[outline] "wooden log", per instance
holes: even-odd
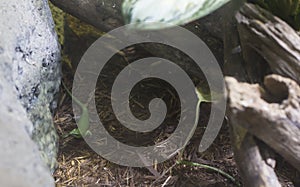
[[[226,78],[228,94],[228,111],[231,121],[241,126],[253,135],[260,139],[277,152],[293,166],[300,171],[300,92],[300,88],[295,81],[277,75],[270,75],[265,78],[264,84],[265,90],[257,84],[253,85],[238,82],[232,78]]]
[[[94,26],[101,31],[107,32],[124,25],[121,8],[122,6],[122,0],[103,0],[99,1],[91,0],[51,0],[52,3],[63,10],[85,22]],[[224,21],[224,16],[222,16],[228,12],[228,7],[226,4],[225,6],[204,18],[183,26],[183,27],[192,32],[204,41],[213,53],[220,65],[223,66],[223,45],[222,40],[223,34],[223,30],[220,26]],[[174,49],[164,45],[160,45],[156,43],[139,44],[139,46],[156,56],[167,59],[177,64],[185,70],[192,77],[198,81],[197,84],[207,85],[205,80],[206,80],[200,68],[195,64],[193,60],[179,50],[174,50]]]
[[[106,32],[124,25],[124,23],[121,9],[123,0],[103,0],[99,1],[91,0],[50,0],[54,5],[60,8],[66,12],[76,17],[81,20],[94,26],[100,30]],[[223,39],[223,34],[224,32],[221,26],[224,21],[224,15],[228,13],[228,6],[226,5],[211,14],[192,23],[188,24],[192,27],[195,32],[204,30],[209,33],[213,36],[219,39]]]
[[[240,10],[236,16],[238,24],[239,35],[241,42],[243,56],[246,66],[246,70],[251,77],[252,82],[260,82],[257,78],[262,78],[265,70],[265,64],[268,64],[272,71],[273,72],[291,78],[299,83],[300,83],[300,39],[299,34],[283,21],[265,10],[251,4],[245,4]],[[290,129],[284,134],[276,133],[269,131],[273,136],[279,138],[276,140],[285,140],[286,135],[288,138],[290,133],[296,140],[293,145],[295,145],[295,149],[289,145],[290,141],[284,145],[280,144],[280,141],[274,141],[270,138],[268,141],[261,129],[252,129],[251,133],[265,138],[264,142],[269,141],[269,145],[274,148],[277,152],[281,152],[282,156],[288,160],[299,170],[299,139],[294,133],[300,133],[297,129],[294,131]],[[278,119],[283,126],[279,126],[278,128],[285,128],[285,125],[292,123],[299,127],[299,113],[289,108],[286,115],[292,118],[286,121],[277,118],[273,119],[274,120]],[[272,86],[269,86],[269,89],[273,89],[273,93],[277,93],[285,88],[278,89],[279,83],[273,81]],[[287,100],[293,105],[299,106],[299,101],[296,98]],[[271,79],[265,78],[265,84],[268,84]],[[280,96],[277,96],[277,102],[280,101]],[[281,86],[286,87],[285,84],[280,84]],[[259,119],[256,123],[261,122]],[[273,130],[271,126],[269,130]],[[291,149],[291,152],[287,151]],[[281,93],[282,98],[283,93]]]
[[[235,154],[235,160],[237,163],[238,168],[243,179],[243,185],[246,187],[257,187],[261,186],[270,187],[279,187],[281,186],[275,173],[274,168],[270,166],[266,163],[266,158],[261,157],[260,148],[254,136],[248,133],[247,132],[243,138],[242,136],[241,142],[237,142],[241,139],[235,137],[235,142],[233,142],[233,146]],[[232,124],[237,125],[233,119],[230,120]]]
[[[121,7],[122,7],[122,0],[103,0],[99,1],[91,0],[50,0],[53,4],[68,13],[87,23],[92,25],[98,29],[103,32],[107,32],[114,29],[124,25]],[[213,13],[205,17],[183,26],[195,34],[205,42],[214,54],[221,66],[223,63],[223,44],[222,42],[224,31],[221,26],[224,22],[224,15],[226,15],[228,11],[229,6],[225,5]],[[183,55],[172,49],[161,46],[155,45],[143,45],[144,48],[153,54],[157,56],[161,56],[168,57],[168,59],[173,60],[173,56],[180,57]],[[183,65],[193,63],[193,61],[186,58],[182,58],[178,60],[180,60]],[[197,72],[196,75],[200,75]],[[189,68],[192,70],[194,68]]]
[[[269,65],[273,73],[279,74],[286,77],[289,77],[299,83],[300,83],[300,37],[295,30],[294,30],[286,23],[272,14],[256,5],[250,4],[245,4],[240,10],[236,16],[238,24],[239,35],[241,40],[243,54],[249,71],[254,72],[260,71],[259,64],[266,64],[265,62],[261,63],[263,58]]]
[[[235,122],[235,119],[230,117],[232,116],[227,112],[229,127],[230,125],[230,133],[235,160],[236,162],[242,178],[244,186],[250,186],[248,187],[259,186],[280,186],[276,175],[272,167],[267,164],[267,160],[272,160],[272,156],[271,158],[267,157],[262,157],[260,151],[262,149],[255,139],[255,137],[239,124]],[[232,5],[230,3],[231,9],[227,15],[226,21],[224,23],[225,34],[224,35],[224,74],[228,76],[229,75],[234,77],[240,81],[250,81],[250,78],[253,77],[252,72],[247,71],[242,56],[240,49],[240,43],[239,36],[236,24],[236,20],[234,19],[236,11],[241,7],[244,1],[239,1],[235,0]],[[269,150],[265,150],[269,156],[274,154]]]
[[[54,5],[60,8],[70,14],[94,26],[104,32],[107,32],[114,29],[124,25],[123,19],[121,11],[122,0],[103,0],[99,1],[91,0],[50,0]]]
[[[236,78],[237,80],[242,81],[247,81],[248,79],[247,73],[244,67],[244,64],[242,56],[240,49],[240,42],[236,25],[236,21],[234,18],[235,13],[238,9],[240,5],[241,1],[237,3],[239,4],[229,3],[230,9],[229,13],[226,16],[226,20],[223,24],[225,31],[223,38],[224,44],[224,74],[227,76],[232,76]]]

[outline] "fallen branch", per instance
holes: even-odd
[[[232,146],[234,151],[234,156],[243,181],[243,186],[280,186],[278,179],[272,167],[269,166],[266,160],[269,158],[263,158],[260,152],[260,148],[254,137],[244,128],[237,123],[234,118],[231,118],[230,114],[226,114],[229,116],[228,121],[230,128],[230,133],[232,142]],[[224,71],[225,75],[233,76],[240,81],[249,81],[249,77],[252,75],[247,75],[247,73],[243,59],[241,54],[238,49],[240,45],[236,23],[233,14],[227,14],[227,21],[223,23],[225,24],[224,47],[224,59],[225,57]],[[236,5],[231,3],[232,8],[232,12],[238,8],[239,4]],[[270,156],[272,153],[270,150]]]
[[[300,87],[293,81],[287,78],[284,78],[278,75],[270,75],[265,78],[264,84],[265,90],[257,84],[253,85],[238,82],[232,78],[226,78],[228,94],[228,114],[233,125],[239,125],[271,147],[290,163],[294,167],[299,170],[300,168],[300,91]]]
[[[295,30],[292,29],[288,24],[264,9],[252,4],[245,4],[240,10],[236,16],[244,60],[247,65],[247,69],[255,75],[253,76],[259,76],[254,72],[261,71],[259,67],[263,64],[268,63],[273,73],[279,74],[286,77],[289,77],[299,83],[300,83],[300,37]]]
[[[121,11],[122,0],[104,0],[100,1],[90,0],[51,0],[52,3],[63,10],[72,15],[94,26],[104,32],[107,32],[114,29],[124,25],[123,19]]]

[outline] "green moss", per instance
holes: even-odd
[[[104,34],[104,33],[98,30],[94,27],[66,13],[52,4],[50,2],[50,5],[55,24],[55,27],[58,35],[59,41],[62,47],[62,62],[66,64],[73,69],[74,69],[79,62],[82,56],[89,46],[96,40]]]
[[[62,46],[63,45],[64,37],[64,22],[65,24],[64,18],[66,14],[65,12],[64,12],[60,9],[55,6],[49,1],[49,3],[53,18],[55,24],[55,28],[58,36],[59,42]]]

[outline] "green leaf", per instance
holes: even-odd
[[[241,185],[234,177],[227,173],[223,171],[222,170],[215,167],[204,164],[193,162],[182,160],[181,161],[177,161],[177,164],[185,165],[189,166],[200,167],[202,168],[211,170],[216,172],[226,177],[236,184],[237,186],[241,186]]]
[[[208,90],[207,92],[207,89],[199,87],[197,87],[195,91],[196,91],[197,96],[200,102],[212,102],[212,99],[211,94]]]
[[[159,29],[169,27],[176,25],[180,25],[185,24],[198,19],[207,15],[211,13],[225,4],[231,0],[159,0],[124,0],[122,7],[123,14],[125,18],[126,23],[131,24],[138,29]]]
[[[76,138],[82,138],[82,136],[79,129],[77,128],[73,129],[72,131],[70,131],[68,135],[71,135],[75,137]]]
[[[85,135],[84,135],[80,132],[83,132],[78,128],[76,128],[74,129],[67,134],[63,136],[65,138],[71,135],[72,136],[79,139],[79,138],[83,138],[83,137],[88,135],[92,135],[92,134],[88,129],[85,133]]]
[[[79,121],[77,123],[78,128],[72,130],[69,134],[75,136],[77,138],[81,138],[79,137],[85,136],[90,133],[89,130],[90,125],[89,124],[89,113],[86,104],[81,103],[68,89],[64,83],[63,81],[62,84],[64,88],[72,99],[80,106],[82,111]]]
[[[89,113],[87,107],[82,107],[82,111],[79,121],[77,122],[78,128],[83,136],[85,136],[87,134],[89,127]]]

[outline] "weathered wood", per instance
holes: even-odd
[[[235,160],[236,162],[242,178],[244,186],[250,186],[248,187],[259,186],[280,186],[276,175],[273,169],[266,164],[269,158],[262,158],[260,151],[261,150],[254,137],[244,128],[240,124],[236,123],[234,118],[227,114],[228,118],[228,122],[230,127],[230,133]],[[240,45],[239,36],[236,24],[234,17],[235,13],[243,3],[243,1],[237,1],[237,0],[230,4],[231,8],[231,14],[226,14],[227,16],[226,21],[224,23],[225,34],[223,39],[224,43],[224,74],[235,77],[238,81],[249,81],[252,76],[251,73],[246,71],[245,66],[240,49]],[[270,152],[269,155],[272,155],[272,151],[266,149],[266,152]]]
[[[60,8],[66,12],[76,17],[81,20],[94,26],[100,30],[106,32],[124,25],[124,23],[121,9],[123,0],[71,0],[50,0],[54,5]],[[213,36],[219,39],[223,39],[223,30],[220,26],[224,21],[224,15],[228,13],[228,6],[226,5],[211,14],[192,23],[187,24],[193,27],[195,32],[204,30],[208,32]]]
[[[297,83],[287,78],[284,78],[278,75],[270,75],[265,78],[264,84],[265,90],[257,84],[253,85],[250,85],[246,83],[238,83],[234,78],[226,78],[228,94],[228,113],[231,121],[241,126],[264,142],[278,153],[297,169],[300,170],[300,92],[300,88]]]
[[[63,10],[72,15],[94,26],[104,32],[107,32],[114,29],[124,25],[123,19],[121,11],[122,0],[66,0],[51,0],[52,3]]]
[[[260,82],[258,79],[262,78],[264,73],[263,65],[267,62],[273,72],[291,78],[300,84],[300,38],[297,32],[292,29],[288,24],[263,9],[251,4],[245,4],[240,10],[236,16],[243,55],[246,66],[246,70],[250,76],[251,82]],[[252,124],[256,120],[256,126],[252,127],[249,131],[254,134],[283,156],[287,160],[296,168],[300,170],[300,148],[299,127],[299,99],[295,96],[293,99],[290,93],[294,91],[291,87],[287,87],[288,83],[281,80],[274,81],[273,78],[267,77],[265,80],[265,85],[273,93],[281,93],[268,102],[279,102],[284,99],[284,91],[289,97],[286,101],[285,110],[269,108],[271,112],[265,117],[265,121],[258,117],[254,118],[254,113],[251,115],[248,113],[244,115],[252,119]],[[257,104],[256,112],[261,112],[266,106]],[[270,124],[269,126],[263,125],[262,122]],[[277,107],[284,107],[278,104]],[[265,128],[260,128],[262,124]],[[272,125],[271,122],[277,122]],[[281,111],[282,115],[278,115]],[[275,124],[277,128],[274,128]]]
[[[296,31],[295,31],[286,23],[277,17],[265,10],[252,4],[245,4],[240,10],[236,16],[238,24],[239,34],[242,45],[242,50],[244,54],[244,59],[247,63],[247,66],[250,71],[255,72],[260,68],[257,65],[257,58],[260,62],[258,63],[262,64],[260,58],[263,57],[270,67],[273,73],[279,74],[283,76],[289,77],[300,83],[300,38]]]
[[[232,76],[239,80],[240,81],[248,81],[247,74],[243,65],[244,64],[241,52],[240,51],[240,43],[238,35],[239,35],[237,30],[235,18],[234,20],[234,14],[240,5],[238,4],[231,3],[227,6],[230,6],[230,10],[228,14],[226,16],[226,20],[223,24],[225,30],[224,35],[223,41],[224,43],[224,74],[227,76]]]
[[[261,186],[270,187],[279,187],[281,186],[275,173],[272,167],[267,164],[265,160],[269,158],[264,158],[261,156],[260,149],[252,134],[246,133],[244,137],[240,137],[242,142],[239,142],[239,138],[237,136],[233,142],[233,146],[235,154],[235,160],[237,164],[240,174],[243,179],[243,185],[246,187],[257,187]],[[232,118],[231,122],[236,124]]]
[[[121,10],[122,0],[101,0],[97,1],[93,0],[51,0],[52,3],[67,12],[85,22],[94,26],[101,31],[107,32],[124,25]],[[219,26],[225,21],[223,16],[228,10],[228,6],[226,5],[212,14],[207,16],[202,19],[196,21],[183,26],[183,27],[192,32],[204,41],[213,53],[221,67],[223,64],[223,45],[222,41],[223,29]],[[192,59],[185,55],[179,50],[174,50],[174,49],[164,45],[160,45],[156,43],[139,44],[138,45],[152,54],[152,55],[167,59],[177,64],[185,70],[190,76],[200,80],[202,85],[206,85],[206,80],[200,68],[196,65]],[[112,22],[108,22],[106,18],[113,20]]]

